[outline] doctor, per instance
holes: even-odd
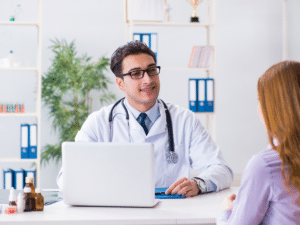
[[[160,82],[159,77],[160,71],[160,67],[156,65],[156,56],[146,45],[136,40],[118,48],[111,57],[111,70],[116,76],[116,82],[119,89],[124,92],[126,98],[113,105],[101,108],[99,111],[93,113],[89,116],[76,136],[74,141],[103,142],[133,142],[138,143],[149,142],[154,144],[155,158],[155,187],[169,187],[165,194],[182,194],[188,197],[194,196],[201,193],[217,191],[230,187],[233,177],[232,171],[226,163],[219,148],[213,141],[208,133],[197,118],[194,113],[189,110],[170,104],[165,104],[162,100],[158,99],[160,88]],[[190,167],[199,173],[196,177],[189,179],[190,175]],[[57,180],[58,185],[62,190],[62,171],[60,171]],[[171,80],[169,88],[177,88],[171,86],[172,82]]]

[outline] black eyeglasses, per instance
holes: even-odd
[[[159,75],[160,71],[160,66],[155,66],[157,67],[152,67],[145,70],[143,70],[137,69],[125,74],[119,75],[118,77],[129,75],[130,75],[132,79],[137,80],[137,79],[141,79],[145,76],[144,75],[146,71],[149,76],[155,76]]]

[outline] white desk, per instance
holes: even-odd
[[[28,225],[39,225],[44,224],[48,225],[52,224],[67,225],[80,225],[85,224],[89,225],[110,224],[215,224],[215,219],[220,210],[223,199],[232,193],[237,193],[239,189],[237,186],[220,192],[201,195],[192,198],[180,199],[172,199],[162,200],[153,208],[147,208],[95,207],[74,207],[66,205],[62,202],[55,203],[45,207],[43,212],[29,212],[13,215],[0,214],[0,224],[15,225],[25,224]]]

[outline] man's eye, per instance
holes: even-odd
[[[150,72],[156,72],[157,71],[156,68],[151,68],[147,70]]]
[[[140,76],[142,72],[143,71],[132,71],[131,74],[133,76]]]

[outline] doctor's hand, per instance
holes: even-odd
[[[183,195],[186,197],[190,197],[194,196],[198,194],[200,190],[195,180],[186,178],[187,177],[182,177],[170,186],[165,192],[166,195],[170,194],[174,195],[175,194]]]
[[[224,199],[222,204],[221,208],[222,212],[224,210],[230,210],[232,211],[234,201],[236,197],[236,195],[235,194],[231,194],[231,195]]]

